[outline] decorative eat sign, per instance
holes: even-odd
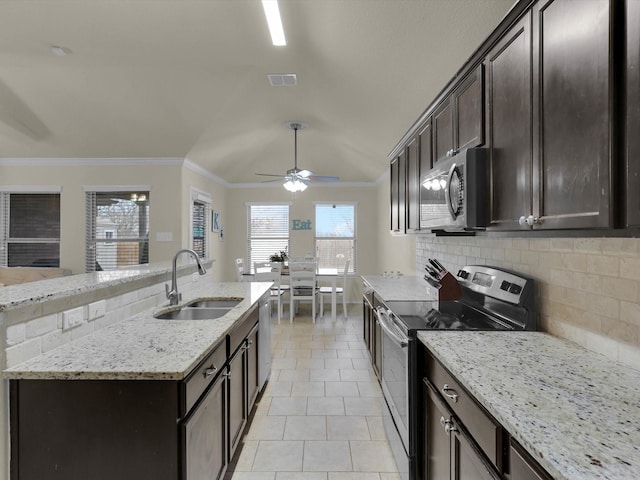
[[[298,220],[294,219],[293,221],[292,219],[292,230],[311,230],[311,220]]]

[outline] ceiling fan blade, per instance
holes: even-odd
[[[264,180],[259,183],[262,183],[280,182],[282,181],[285,179],[281,177],[279,178],[268,180]]]
[[[298,176],[303,178],[307,178],[311,176],[312,176],[313,172],[305,169],[301,169],[303,170],[298,170],[297,173]]]
[[[308,177],[308,178],[313,181],[317,181],[334,182],[339,181],[339,177],[331,176],[322,176],[312,175]]]
[[[285,177],[283,175],[269,174],[259,173],[255,173],[255,175],[265,176],[269,176],[283,178]]]

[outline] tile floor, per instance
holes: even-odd
[[[334,323],[327,312],[313,324],[309,313],[301,312],[295,318],[292,326],[286,314],[279,326],[274,316],[272,323],[272,344],[273,360],[271,378],[257,406],[255,416],[243,443],[242,449],[231,480],[400,480],[399,474],[382,425],[382,398],[379,384],[372,369],[362,337],[362,308],[358,305],[351,305],[346,321],[340,316]]]

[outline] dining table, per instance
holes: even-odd
[[[321,268],[317,274],[316,272],[316,279],[320,282],[326,282],[330,283],[332,293],[331,294],[331,317],[332,321],[336,321],[337,299],[337,282],[338,278],[342,273],[337,270],[339,269],[325,268]],[[286,284],[286,279],[288,276],[288,269],[286,269],[281,272],[281,276],[283,280],[281,283]],[[243,273],[243,278],[246,277],[249,281],[253,277],[253,273],[249,272]]]

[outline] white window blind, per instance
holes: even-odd
[[[209,205],[205,202],[194,200],[192,204],[192,249],[197,253],[200,258],[208,258],[209,248],[209,214],[210,210]]]
[[[315,204],[315,248],[318,259],[320,272],[342,270],[347,259],[350,259],[349,272],[356,272],[355,203],[347,204]]]
[[[289,204],[276,204],[274,205],[248,205],[247,218],[247,236],[248,240],[247,253],[248,269],[253,269],[254,262],[259,261],[268,261],[270,256],[275,253],[282,251],[289,251]]]
[[[86,272],[101,270],[113,270],[131,265],[145,264],[149,263],[148,246],[149,222],[149,191],[130,191],[108,192],[86,191]]]
[[[22,193],[0,192],[0,266],[60,267],[60,193]]]

